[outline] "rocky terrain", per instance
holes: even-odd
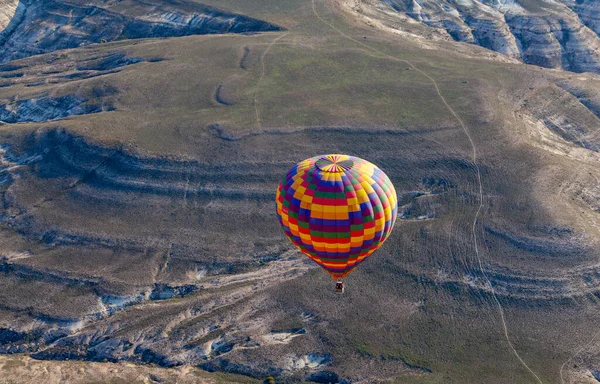
[[[136,384],[172,382],[191,384],[200,382],[209,384],[232,383],[254,383],[248,377],[229,374],[209,374],[197,368],[183,367],[172,369],[167,369],[156,367],[135,365],[128,363],[94,363],[73,361],[63,362],[35,360],[27,357],[16,355],[5,355],[0,357],[0,384],[14,383],[16,378],[26,377],[32,381],[43,381],[50,384],[57,384],[66,382],[81,384],[103,383]]]
[[[529,64],[550,68],[557,68],[575,72],[600,72],[600,5],[594,0],[571,1],[567,0],[537,1],[481,1],[477,0],[464,2],[445,1],[381,0],[349,2],[353,10],[372,15],[377,19],[389,17],[393,12],[399,12],[402,16],[431,28],[440,39],[446,36],[456,41],[475,44]],[[391,16],[386,25],[396,29],[400,24]],[[433,36],[431,31],[422,31],[422,35]]]
[[[593,30],[594,3],[447,3],[456,26],[435,17],[433,4],[371,1],[235,0],[150,2],[94,1],[7,2],[0,79],[0,383],[46,381],[50,383],[137,382],[263,382],[271,376],[276,382],[527,383],[595,383],[600,369],[598,326],[600,294],[600,83],[592,52],[581,40]],[[345,295],[335,295],[330,277],[290,245],[279,227],[272,202],[278,182],[294,163],[314,155],[335,152],[354,154],[379,164],[395,185],[399,200],[397,227],[381,249],[347,278]],[[550,26],[560,12],[567,26],[555,51],[547,47],[545,33],[529,35],[526,50],[510,19],[535,14]],[[525,50],[545,65],[588,73],[553,70],[523,64]],[[588,27],[575,31],[574,11]],[[481,41],[505,56],[467,42]],[[116,29],[100,28],[107,19]],[[498,39],[486,39],[485,27]]]
[[[180,36],[200,34],[258,32],[278,30],[277,26],[255,19],[184,0],[168,3],[158,1],[146,2],[133,0],[123,1],[94,2],[78,1],[47,1],[21,0],[9,23],[0,24],[0,46],[2,50],[0,57],[0,63],[20,58],[62,49],[80,47],[95,43],[104,43],[115,40]],[[7,5],[7,14],[15,5]]]
[[[0,31],[4,30],[11,21],[15,15],[16,11],[19,6],[19,0],[3,0],[0,4]]]

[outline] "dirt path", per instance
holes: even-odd
[[[563,371],[566,365],[582,352],[588,348],[596,339],[600,334],[600,330],[598,330],[589,341],[588,343],[587,343],[573,354],[570,358],[561,365],[559,372],[560,376],[561,384],[565,384],[563,373]]]
[[[321,17],[316,10],[315,0],[311,0],[313,12],[318,19],[345,38],[350,40],[388,59],[405,63],[431,81],[440,99],[459,124],[464,132],[472,148],[472,159],[476,172],[479,190],[479,206],[473,219],[472,230],[473,243],[479,269],[490,288],[491,293],[498,308],[503,328],[503,332],[507,342],[512,352],[523,366],[532,374],[539,383],[543,383],[539,376],[529,367],[516,350],[510,339],[506,320],[503,307],[497,297],[494,289],[485,271],[479,250],[476,227],[483,205],[483,187],[480,169],[477,160],[477,149],[470,133],[465,124],[445,99],[435,79],[413,64],[410,61],[389,55],[383,52],[349,36]]]
[[[266,69],[265,62],[265,58],[274,44],[275,44],[281,39],[286,36],[290,32],[286,32],[275,39],[270,43],[265,51],[261,56],[262,72],[260,77],[257,83],[254,94],[254,106],[256,117],[256,124],[258,131],[262,130],[262,126],[261,123],[259,110],[258,105],[258,92],[261,84],[265,76]]]

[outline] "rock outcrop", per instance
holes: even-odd
[[[111,106],[106,109],[99,105],[91,103],[87,103],[87,100],[75,96],[69,95],[54,98],[46,95],[12,102],[6,104],[0,105],[0,121],[8,123],[29,122],[40,122],[60,119],[69,116],[100,112],[104,110],[110,110]]]
[[[512,1],[506,2],[477,0],[465,2],[442,1],[390,0],[380,0],[395,10],[425,25],[447,33],[453,40],[469,43],[473,43],[527,63],[550,68],[559,68],[576,72],[600,72],[600,5],[595,1],[581,1],[561,0],[528,2]]]
[[[0,0],[0,33],[8,26],[10,22],[14,17],[19,5],[19,0]]]
[[[18,6],[11,4],[4,11],[0,11],[0,63],[57,50],[83,46],[94,43],[102,43],[125,39],[153,38],[222,33],[244,33],[280,30],[278,26],[246,16],[233,13],[209,6],[188,1],[164,2],[154,1],[146,2],[131,0],[115,2],[69,2],[61,0],[44,1],[22,0]],[[7,15],[12,13],[10,21]]]

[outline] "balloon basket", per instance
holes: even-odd
[[[335,289],[336,293],[341,294],[344,292],[344,285],[343,281],[339,280],[336,282]]]

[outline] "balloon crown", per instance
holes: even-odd
[[[344,171],[349,170],[354,166],[354,162],[346,155],[331,154],[322,156],[315,162],[316,166],[321,170],[325,172],[339,173]]]

